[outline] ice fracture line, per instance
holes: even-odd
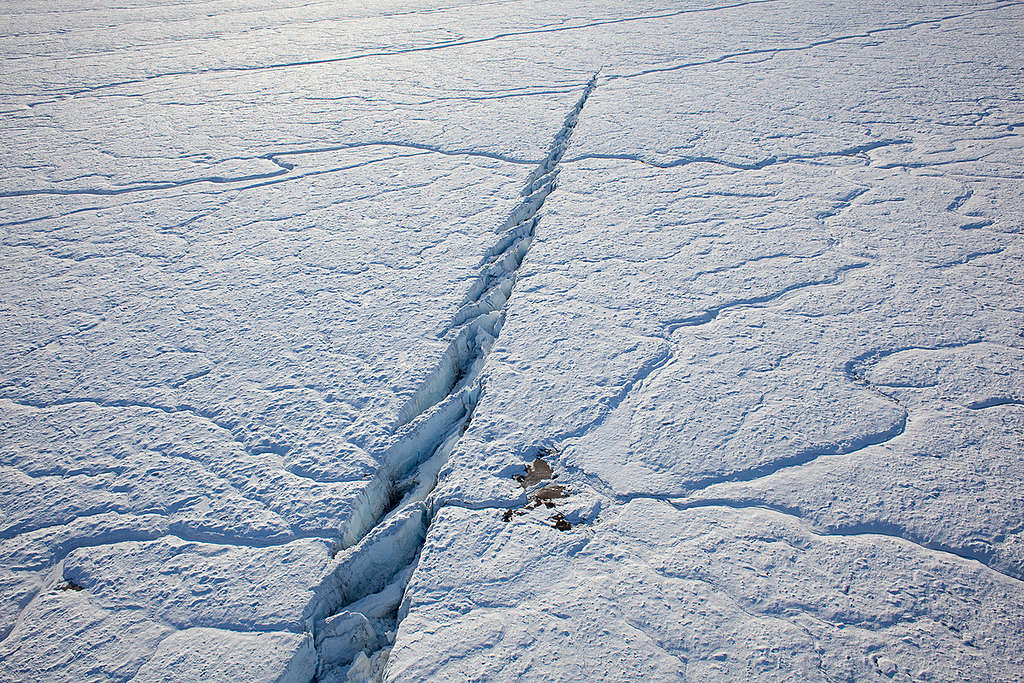
[[[367,675],[382,670],[402,616],[401,606],[407,582],[415,569],[435,508],[430,498],[441,470],[469,423],[482,391],[481,374],[485,359],[501,330],[521,266],[533,242],[543,203],[555,188],[560,163],[584,105],[598,83],[594,74],[553,140],[547,156],[528,177],[520,201],[506,221],[495,230],[500,236],[481,261],[479,273],[450,324],[440,333],[452,338],[438,365],[398,414],[391,438],[383,450],[381,470],[367,488],[328,575],[319,586],[305,616],[318,651],[317,677],[354,666]]]

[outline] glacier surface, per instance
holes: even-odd
[[[503,680],[1021,680],[1024,674],[1024,343],[1024,1],[811,3],[805,0],[573,1],[354,3],[241,0],[95,2],[12,0],[0,8],[4,69],[0,77],[0,269],[0,680],[188,681]]]

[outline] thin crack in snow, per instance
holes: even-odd
[[[847,537],[870,537],[874,536],[897,540],[927,551],[961,562],[969,562],[1016,583],[1024,583],[1023,578],[988,564],[991,558],[924,539],[916,540],[895,524],[863,523],[846,527],[838,526],[824,528],[814,524],[799,514],[798,510],[761,501],[725,498],[689,499],[683,498],[648,496],[635,496],[631,500],[648,499],[664,502],[679,510],[687,510],[709,507],[721,507],[736,510],[753,509],[767,511],[796,520],[815,536],[840,538]]]
[[[242,74],[255,71],[312,66],[337,63],[376,57],[385,57],[463,47],[500,40],[533,35],[587,29],[602,26],[632,22],[665,19],[680,15],[728,10],[751,5],[772,3],[777,0],[746,0],[718,6],[689,8],[654,14],[603,18],[592,21],[565,26],[538,28],[503,32],[488,36],[386,50],[379,50],[322,59],[311,59],[265,64],[253,64],[212,67],[156,73],[54,93],[58,99],[90,94],[99,91],[129,85],[137,85],[161,78],[199,75],[216,73],[223,74]],[[55,98],[30,102],[30,108],[55,101]]]

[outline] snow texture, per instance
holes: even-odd
[[[276,0],[99,3],[11,0],[0,7],[0,159],[0,681],[722,680],[1023,680],[1024,670],[1024,251],[1024,1],[812,3],[801,0],[486,2],[335,3]]]

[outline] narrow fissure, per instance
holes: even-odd
[[[353,516],[328,574],[318,587],[305,617],[318,654],[316,681],[380,680],[401,618],[399,613],[407,582],[415,569],[433,513],[428,498],[435,488],[440,471],[470,423],[482,390],[479,378],[485,360],[504,323],[507,304],[517,280],[519,270],[533,242],[541,207],[555,187],[559,165],[581,112],[598,81],[595,73],[554,138],[547,156],[529,176],[521,193],[522,199],[505,222],[494,231],[502,235],[481,261],[479,274],[450,324],[440,334],[453,337],[439,364],[399,412],[378,473],[369,484]]]

